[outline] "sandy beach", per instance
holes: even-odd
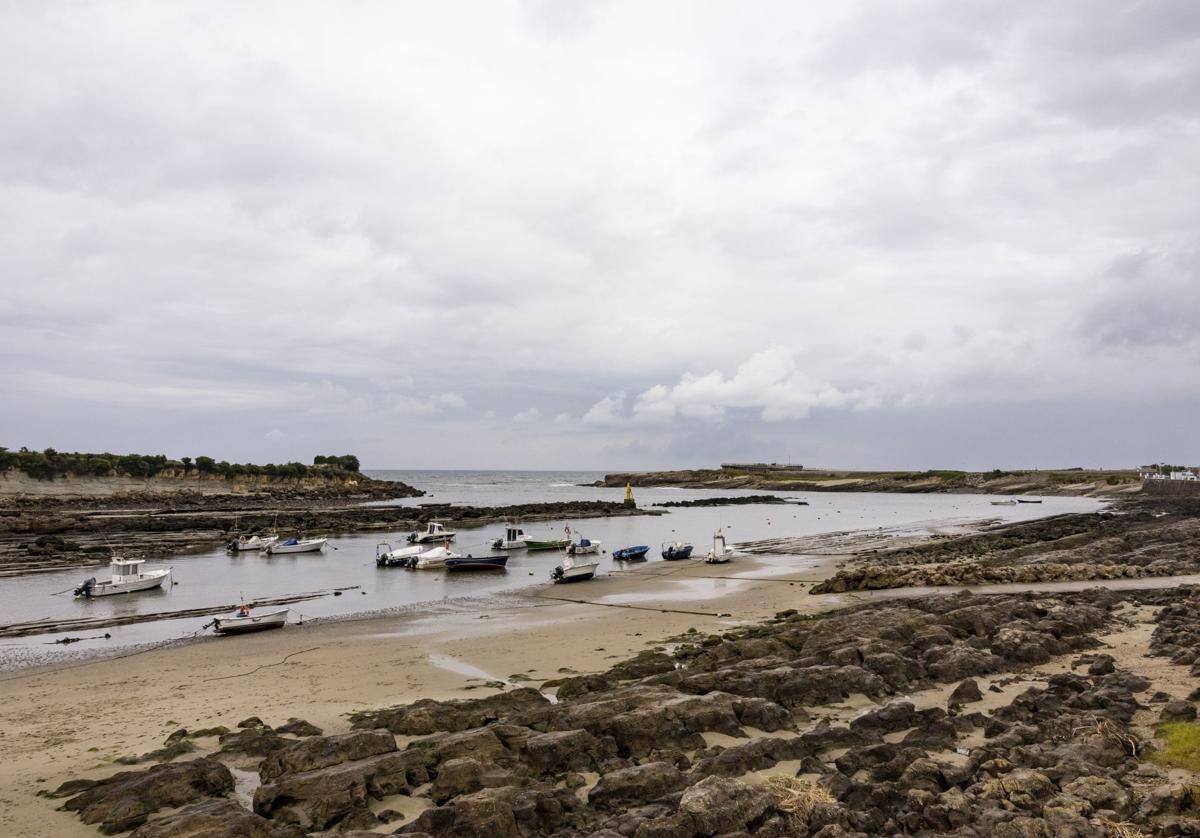
[[[98,778],[126,769],[111,760],[155,750],[174,729],[229,726],[254,715],[275,726],[296,715],[332,733],[350,729],[345,713],[426,698],[477,697],[496,688],[485,683],[517,676],[531,687],[564,674],[595,672],[693,628],[708,633],[767,618],[784,609],[813,610],[835,607],[847,601],[843,596],[809,597],[807,585],[825,577],[838,556],[825,556],[791,574],[746,556],[728,565],[651,563],[582,584],[533,588],[527,594],[419,615],[376,617],[288,627],[282,631],[232,638],[214,638],[113,659],[6,674],[0,681],[0,811],[11,836],[96,836],[96,831],[35,793],[76,777]],[[553,596],[606,604],[563,602]]]

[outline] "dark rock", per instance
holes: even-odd
[[[85,824],[98,824],[101,831],[107,834],[129,830],[144,823],[148,815],[162,808],[182,806],[206,797],[224,794],[233,790],[234,784],[230,770],[213,759],[203,758],[191,761],[157,765],[140,772],[122,772],[95,783],[67,801],[61,808],[78,813]]]
[[[290,718],[286,724],[275,728],[276,733],[284,733],[300,737],[306,737],[319,736],[323,733],[322,729],[304,720],[294,718]]]
[[[385,728],[395,734],[424,735],[441,731],[458,732],[488,724],[522,711],[548,706],[550,701],[539,692],[531,688],[521,688],[481,698],[441,702],[427,699],[377,712],[358,713],[351,715],[352,727],[359,729]]]
[[[762,785],[749,785],[734,779],[709,777],[685,790],[679,802],[679,812],[690,819],[693,834],[708,835],[718,835],[746,829],[748,825],[761,819],[775,804],[774,795]]]
[[[1175,700],[1167,703],[1162,709],[1160,713],[1160,720],[1166,722],[1186,722],[1195,721],[1197,717],[1197,711],[1195,706],[1187,701]]]
[[[652,801],[664,795],[682,788],[686,785],[686,779],[675,766],[665,762],[655,762],[614,771],[603,775],[589,794],[589,805],[611,808]]]
[[[1113,656],[1106,654],[1099,654],[1094,656],[1088,668],[1088,675],[1093,676],[1100,676],[1109,674],[1115,671],[1115,660]]]
[[[289,774],[306,772],[397,750],[394,736],[384,731],[354,731],[346,734],[308,738],[299,742],[289,742],[263,760],[258,769],[264,783]]]
[[[132,834],[131,838],[303,838],[304,832],[297,827],[275,823],[250,812],[232,800],[221,798],[208,800],[185,808],[175,813],[157,818],[140,827]]]
[[[252,716],[237,723],[237,728],[263,728],[268,727],[258,716]]]
[[[983,697],[977,682],[973,679],[968,679],[961,682],[951,694],[948,700],[948,705],[961,705],[981,701]]]
[[[249,727],[219,736],[220,749],[217,753],[226,754],[233,754],[238,753],[258,757],[266,756],[291,745],[293,741],[281,737],[268,727]]]

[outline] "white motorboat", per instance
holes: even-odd
[[[521,527],[513,524],[505,523],[505,535],[501,538],[493,539],[490,543],[491,549],[501,550],[520,549],[526,547],[526,537]]]
[[[556,583],[565,583],[589,580],[593,578],[599,564],[599,558],[592,556],[579,557],[568,553],[560,564],[551,573],[552,580]]]
[[[581,536],[579,541],[570,543],[566,549],[568,555],[580,555],[600,553],[601,542],[597,540],[592,540]]]
[[[111,572],[110,580],[98,581],[93,577],[87,579],[73,591],[76,597],[89,598],[136,592],[161,587],[171,574],[172,568],[148,571],[141,570],[144,560],[113,557],[110,564]]]
[[[453,540],[457,536],[455,532],[446,528],[443,524],[436,522],[429,522],[424,531],[416,532],[411,533],[408,537],[409,543],[423,544],[432,542]]]
[[[322,551],[327,542],[327,538],[305,539],[298,539],[293,537],[284,542],[276,541],[263,548],[268,555],[314,552]]]
[[[381,567],[400,566],[407,566],[411,560],[415,558],[425,551],[425,547],[418,545],[397,549],[393,549],[389,543],[383,541],[376,546],[376,564]]]
[[[247,537],[244,533],[235,538],[226,545],[226,549],[232,552],[257,551],[264,549],[278,540],[278,535],[256,535]]]
[[[1015,506],[1019,502],[1015,499],[1006,499],[1008,500],[995,501],[991,501],[991,505],[1000,506]]]
[[[706,563],[716,564],[729,562],[732,557],[732,551],[727,549],[723,530],[719,530],[714,533],[713,540],[713,548],[708,554],[705,559]]]
[[[431,570],[444,568],[447,559],[462,558],[460,554],[451,551],[448,544],[427,550],[410,559],[407,566],[417,570]]]
[[[283,627],[286,623],[289,609],[285,608],[272,611],[255,614],[247,607],[243,606],[238,611],[231,615],[213,618],[212,623],[215,631],[219,634],[226,634],[245,633]]]

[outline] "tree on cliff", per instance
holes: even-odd
[[[205,456],[198,456],[195,461],[195,465],[197,470],[201,476],[205,476],[214,472],[216,466],[216,462],[213,458]]]

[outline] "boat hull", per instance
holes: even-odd
[[[93,598],[132,593],[161,587],[170,573],[169,569],[162,571],[151,571],[143,576],[149,577],[117,583],[108,581],[95,583],[87,593],[79,595],[84,598]]]
[[[529,551],[540,551],[560,549],[566,548],[570,543],[570,539],[560,539],[552,541],[535,541],[527,540],[524,544]]]
[[[289,609],[245,617],[239,617],[213,618],[214,630],[219,634],[225,635],[240,634],[279,628],[283,627],[286,623]]]
[[[633,560],[644,560],[649,552],[649,546],[637,546],[613,551],[612,556],[613,560],[622,560],[626,561]]]
[[[561,570],[561,575],[555,575],[554,580],[555,584],[563,584],[575,582],[586,581],[594,578],[598,565],[586,565],[586,566],[570,568],[556,568],[556,572]]]
[[[286,544],[276,543],[268,545],[264,550],[268,555],[301,553],[322,551],[326,545],[327,539],[318,539],[314,540],[302,541],[295,544]]]
[[[256,536],[244,542],[232,541],[227,545],[227,549],[232,552],[244,552],[261,551],[277,541],[278,537],[266,538],[260,538]]]
[[[689,545],[681,548],[671,548],[663,551],[661,554],[662,559],[666,561],[684,560],[691,558],[693,547]]]
[[[445,567],[447,571],[471,571],[506,570],[508,555],[497,556],[452,558],[445,561]]]

